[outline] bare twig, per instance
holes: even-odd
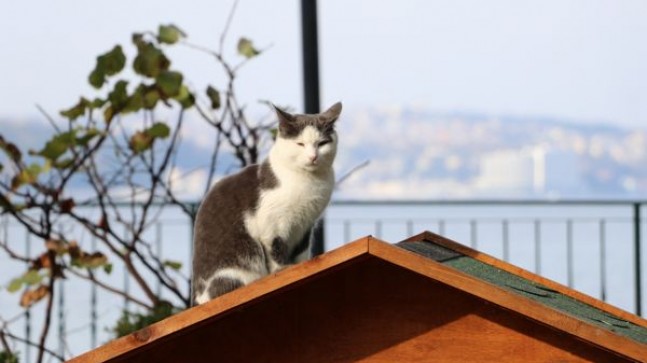
[[[17,253],[11,249],[5,241],[0,241],[0,247],[8,254],[10,258],[26,263],[30,263],[32,260],[28,258]]]
[[[65,358],[52,350],[45,347],[41,347],[36,343],[24,338],[18,336],[6,331],[1,332],[7,337],[21,343],[23,343],[35,348],[37,348],[57,359],[61,361],[65,361]]]
[[[223,30],[220,37],[219,44],[219,54],[223,54],[225,40],[234,15],[238,4],[238,0],[235,0],[232,5],[232,7],[230,11]]]
[[[48,254],[52,268],[52,272],[49,278],[48,291],[47,300],[45,310],[45,317],[39,341],[38,346],[39,347],[37,361],[38,363],[42,363],[44,356],[47,336],[49,331],[53,306],[55,282],[56,278],[55,279],[54,269],[56,265],[56,260],[54,252],[50,251]]]
[[[43,107],[38,104],[35,105],[39,112],[44,116],[46,120],[48,120],[51,125],[56,131],[58,133],[62,132],[61,131],[59,127],[57,126],[56,122],[46,111]]]
[[[13,351],[9,345],[6,339],[4,329],[0,329],[0,341],[4,350],[9,354],[12,355],[14,355]]]
[[[337,188],[345,181],[355,173],[370,164],[370,160],[366,160],[353,168],[337,180],[335,184],[335,188]]]
[[[82,279],[87,280],[91,282],[95,285],[122,297],[127,300],[147,309],[152,309],[153,306],[128,294],[123,291],[108,285],[105,283],[97,279],[92,271],[88,271],[88,275],[85,275],[74,269],[68,269],[67,272]]]

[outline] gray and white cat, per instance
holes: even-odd
[[[269,157],[260,164],[248,166],[236,174],[224,178],[214,185],[204,199],[197,214],[194,229],[193,284],[193,299],[196,304],[201,304],[276,271],[287,265],[307,260],[310,256],[310,231],[329,202],[335,181],[332,165],[336,154],[338,138],[334,126],[342,108],[341,103],[337,103],[324,112],[311,115],[291,114],[276,108],[279,124],[276,140],[269,153]]]

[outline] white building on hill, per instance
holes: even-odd
[[[539,195],[558,196],[563,193],[576,191],[581,186],[577,154],[571,151],[559,150],[549,150],[542,146],[534,146],[517,150],[513,149],[507,150],[499,150],[483,155],[480,162],[480,174],[476,181],[476,186],[480,193],[497,194],[504,194],[508,196],[521,195]]]

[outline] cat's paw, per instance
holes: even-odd
[[[279,236],[273,240],[271,248],[271,256],[275,263],[280,266],[284,266],[288,264],[289,260],[288,246]]]

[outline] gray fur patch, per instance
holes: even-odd
[[[288,263],[289,261],[288,251],[288,247],[286,243],[282,239],[277,237],[273,240],[272,244],[271,255],[274,260],[279,264],[284,265]]]
[[[226,277],[220,277],[214,279],[211,283],[208,289],[209,296],[212,299],[225,294],[245,285],[240,279],[234,279]]]
[[[197,214],[194,229],[193,282],[193,288],[194,294],[204,291],[204,287],[199,286],[201,278],[205,280],[217,270],[230,267],[237,267],[248,270],[254,270],[251,261],[264,260],[264,248],[247,233],[244,222],[245,212],[256,209],[260,194],[263,190],[272,189],[278,186],[278,180],[274,174],[268,161],[261,164],[249,166],[238,173],[224,178],[214,185],[202,202]],[[241,265],[241,261],[249,262]]]

